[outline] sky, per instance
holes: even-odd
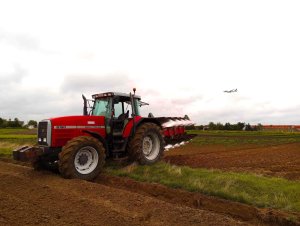
[[[259,0],[243,1],[239,0],[181,1],[154,1],[75,1],[57,0],[45,1],[31,1],[0,0],[0,118],[18,118],[26,121],[30,119],[39,120],[57,116],[82,114],[82,93],[91,98],[91,94],[112,91],[129,93],[134,86],[144,102],[151,103],[141,111],[146,116],[150,111],[155,116],[183,116],[187,114],[197,124],[207,124],[211,121],[225,123],[244,122],[254,124],[300,124],[300,95],[299,91],[300,71],[300,1]],[[238,92],[229,94],[222,91],[236,88]]]

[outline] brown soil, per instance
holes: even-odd
[[[300,225],[300,214],[297,212],[291,213],[286,213],[272,209],[261,209],[244,204],[204,195],[203,194],[190,192],[178,189],[173,189],[159,184],[153,183],[140,182],[127,178],[111,176],[103,174],[97,178],[95,182],[116,188],[128,190],[144,195],[156,198],[174,204],[198,209],[207,210],[233,217],[240,220],[257,225]],[[294,219],[292,222],[290,218]]]
[[[224,214],[218,213],[203,209],[199,209],[167,202],[162,199],[155,198],[147,195],[116,188],[97,183],[93,183],[79,180],[67,180],[49,172],[37,172],[28,167],[0,161],[0,225],[111,225],[220,225],[248,225],[249,223]],[[201,208],[201,199],[197,205]]]
[[[266,147],[247,147],[243,146],[227,147],[215,145],[199,146],[191,144],[175,149],[165,153],[165,160],[177,165],[187,165],[193,167],[214,168],[231,171],[235,171],[250,172],[265,175],[276,176],[294,180],[300,180],[300,143],[293,143],[291,144],[277,145]]]

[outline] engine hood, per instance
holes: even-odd
[[[104,138],[106,137],[105,116],[85,116],[79,115],[81,116],[68,116],[51,118],[46,121],[50,121],[51,127],[51,147],[61,147],[65,145],[68,141],[76,137],[81,136],[85,136],[90,135],[86,132],[91,132],[99,135]]]
[[[90,128],[99,128],[104,126],[105,117],[103,116],[84,116],[80,115],[82,116],[67,116],[51,118],[50,119],[52,126],[54,129],[59,128],[63,129],[64,128],[70,128],[74,129],[78,127],[79,128],[85,128],[83,127]]]

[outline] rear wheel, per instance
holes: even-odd
[[[158,161],[162,157],[164,148],[164,142],[162,130],[161,131],[160,127],[153,123],[145,123],[139,127],[138,126],[136,133],[132,139],[129,143],[128,152],[130,160],[134,161],[138,161],[139,163],[143,165],[147,164],[151,164]]]
[[[86,136],[82,136],[73,139],[68,142],[62,149],[62,150],[59,154],[59,164],[58,162],[60,172],[64,178],[76,178],[86,180],[91,180],[98,176],[102,169],[105,163],[105,150],[102,143],[95,138]]]

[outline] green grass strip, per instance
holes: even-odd
[[[13,150],[22,146],[32,146],[36,144],[36,138],[34,139],[0,139],[0,157],[10,157],[12,156],[12,152]]]
[[[1,134],[0,137],[0,139],[35,139],[38,137],[35,135],[19,134],[13,134],[15,135],[9,134]]]
[[[199,192],[208,195],[215,196],[230,200],[244,203],[260,207],[267,207],[285,210],[288,211],[300,211],[300,182],[296,181],[291,181],[279,178],[265,177],[253,174],[239,173],[223,172],[218,170],[194,169],[187,167],[181,167],[168,164],[169,163],[160,162],[150,166],[137,166],[120,169],[112,166],[108,167],[107,172],[117,176],[124,176],[134,179],[138,181],[159,183],[172,188],[178,188],[193,192]]]

